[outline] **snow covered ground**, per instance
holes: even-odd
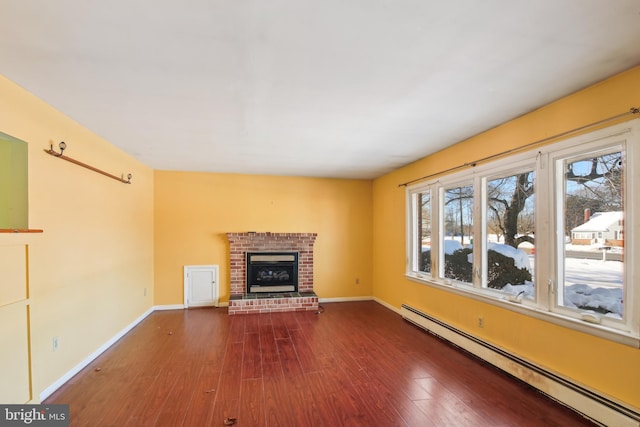
[[[623,262],[598,259],[587,259],[566,257],[565,262],[565,277],[563,306],[571,308],[580,308],[584,310],[591,310],[597,313],[609,312],[604,315],[615,318],[622,318],[623,308]],[[493,242],[489,244],[489,248],[513,259],[515,264],[518,268],[526,268],[533,272],[535,257],[520,249],[516,249],[500,243]],[[523,297],[534,298],[534,285],[532,281],[522,285],[507,285],[500,290],[506,294],[519,295],[523,292]],[[599,247],[566,244],[566,251],[587,251],[601,253]],[[459,241],[453,240],[445,240],[445,253],[450,254],[456,250],[463,248]],[[619,248],[613,248],[612,252],[622,252]],[[469,262],[473,261],[470,254]]]
[[[571,308],[581,308],[601,313],[608,310],[607,317],[622,318],[623,308],[623,263],[618,261],[605,261],[593,259],[565,258],[565,267],[564,306]],[[524,297],[534,298],[534,287],[532,282],[527,284],[514,286],[510,285],[505,286],[502,291],[515,296],[524,291]],[[534,266],[534,255],[530,255],[529,260],[532,270]],[[587,250],[583,246],[581,250]]]

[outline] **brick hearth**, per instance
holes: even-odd
[[[266,313],[280,311],[313,311],[318,309],[318,298],[313,289],[313,247],[317,234],[313,233],[226,233],[230,244],[230,289],[229,314]],[[298,252],[298,292],[259,294],[246,294],[246,252],[257,252],[259,251],[293,251]]]

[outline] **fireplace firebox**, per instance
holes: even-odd
[[[246,269],[247,293],[257,293],[294,292],[298,291],[298,252],[246,252]]]

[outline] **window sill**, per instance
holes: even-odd
[[[461,296],[492,305],[554,324],[560,326],[608,340],[635,348],[640,348],[640,337],[631,333],[615,329],[605,326],[591,323],[570,317],[540,309],[534,306],[523,303],[510,301],[501,297],[492,296],[474,289],[458,286],[454,284],[442,283],[437,282],[415,273],[406,273],[405,277],[414,282]]]
[[[19,233],[41,233],[44,231],[41,229],[0,229],[0,233],[10,233],[14,234]]]

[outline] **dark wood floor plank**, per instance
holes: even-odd
[[[588,420],[545,397],[535,390],[447,343],[402,320],[397,314],[374,302],[324,303],[320,314],[304,312],[228,316],[227,310],[214,308],[155,312],[48,398],[45,403],[69,403],[72,426],[221,426],[227,417],[237,418],[236,426],[315,426],[457,426],[461,425],[522,426],[594,426]]]
[[[172,391],[181,373],[175,369],[164,369],[153,383],[152,387],[146,392],[146,397],[137,408],[135,412],[130,415],[127,425],[134,427],[138,427],[151,426],[155,425],[159,415],[158,408],[163,408],[168,396]]]
[[[187,365],[181,375],[178,375],[178,379],[171,390],[167,394],[166,400],[160,409],[155,426],[168,426],[166,427],[180,426],[183,424],[188,407],[196,393],[209,394],[215,393],[216,382],[213,378],[209,377],[210,389],[202,390],[201,379],[207,375],[208,369],[211,365],[204,366],[192,365]],[[205,388],[209,386],[204,384]]]
[[[242,425],[260,427],[266,426],[266,413],[264,395],[264,387],[262,378],[256,379],[246,379],[241,382],[241,391],[239,405],[238,416]]]
[[[237,399],[240,393],[240,388],[242,376],[244,346],[244,342],[230,339],[228,345],[222,369],[219,386],[218,388],[219,392]]]
[[[272,323],[264,323],[260,325],[259,334],[261,357],[262,366],[269,364],[280,363],[280,359],[274,331]]]
[[[118,395],[129,388],[130,384],[129,380],[133,380],[134,384],[138,382],[139,378],[135,373],[129,378],[125,368],[119,368],[113,369],[107,368],[100,371],[94,371],[85,370],[85,375],[83,375],[87,381],[77,384],[77,389],[80,393],[74,393],[67,398],[67,392],[60,395],[51,396],[52,401],[58,398],[65,399],[58,402],[63,403],[69,403],[70,407],[70,413],[74,414],[70,423],[73,426],[86,426],[100,424],[101,421],[108,413],[111,418],[119,408],[112,408],[113,395]],[[91,395],[87,395],[87,390],[91,390]]]
[[[329,421],[325,419],[321,408],[318,407],[317,400],[307,383],[304,374],[291,376],[287,376],[285,371],[286,386],[287,388],[285,402],[289,402],[292,406],[292,425],[299,426],[324,426],[332,425]]]
[[[293,342],[290,337],[285,339],[280,339],[276,340],[278,351],[284,374],[288,378],[297,379],[303,375],[303,370],[298,358]]]
[[[126,426],[132,415],[137,413],[142,405],[152,397],[152,389],[158,376],[141,375],[137,377],[135,382],[118,390],[120,405],[113,407],[110,405],[106,406],[110,412],[110,418],[103,417],[100,424],[104,424],[116,426]]]
[[[256,314],[250,314],[243,316],[245,323],[245,329],[244,333],[255,333],[259,332],[260,324],[265,321],[269,317],[268,313],[262,314],[254,313]]]
[[[321,360],[317,356],[318,352],[314,351],[301,329],[297,329],[289,331],[292,344],[295,349],[297,357],[301,367],[302,371],[306,373],[319,371],[323,369],[324,365]]]
[[[220,379],[221,375],[219,366],[211,365],[205,365],[199,372],[199,377],[195,383],[191,394],[185,393],[189,399],[183,402],[184,407],[183,426],[202,425],[208,425],[212,418],[214,404],[218,395],[223,394],[219,388]]]
[[[352,426],[361,425],[365,426],[372,425],[384,425],[385,418],[373,407],[372,402],[379,401],[379,390],[373,389],[368,389],[364,392],[352,383],[340,372],[334,369],[324,369],[326,370],[313,372],[306,375],[307,382],[314,395],[318,396],[318,407],[323,411],[323,417],[329,421],[331,425],[348,425]],[[391,417],[388,421],[396,417]]]
[[[208,424],[198,423],[198,420],[194,420],[195,424],[185,423],[185,426],[213,425],[212,426],[218,425],[222,426],[224,424],[224,420],[231,418],[235,419],[242,418],[242,416],[239,410],[240,401],[239,397],[233,397],[229,394],[223,393],[218,396],[212,408],[211,416],[208,419]],[[249,423],[244,425],[250,425]]]
[[[385,393],[385,389],[384,384],[372,379],[366,382],[354,382],[354,388],[364,415],[364,421],[368,421],[368,425],[393,426],[404,426],[406,424],[397,407],[394,406]],[[361,425],[367,425],[366,423]]]
[[[274,334],[276,339],[285,339],[289,338],[289,330],[288,325],[291,325],[293,329],[297,322],[293,322],[288,319],[288,313],[272,313],[270,317],[271,317],[273,328]]]
[[[244,338],[242,358],[242,379],[254,379],[262,377],[262,357],[261,352],[260,337],[259,333],[256,331],[254,332],[245,333]]]
[[[229,320],[229,326],[230,324],[229,333],[226,338],[230,340],[241,341],[242,342],[245,330],[245,324],[247,316],[232,316]]]
[[[266,365],[263,365],[265,414],[266,425],[271,427],[280,426],[284,427],[294,425],[303,425],[294,423],[297,419],[297,412],[291,402],[289,389],[280,362]]]

